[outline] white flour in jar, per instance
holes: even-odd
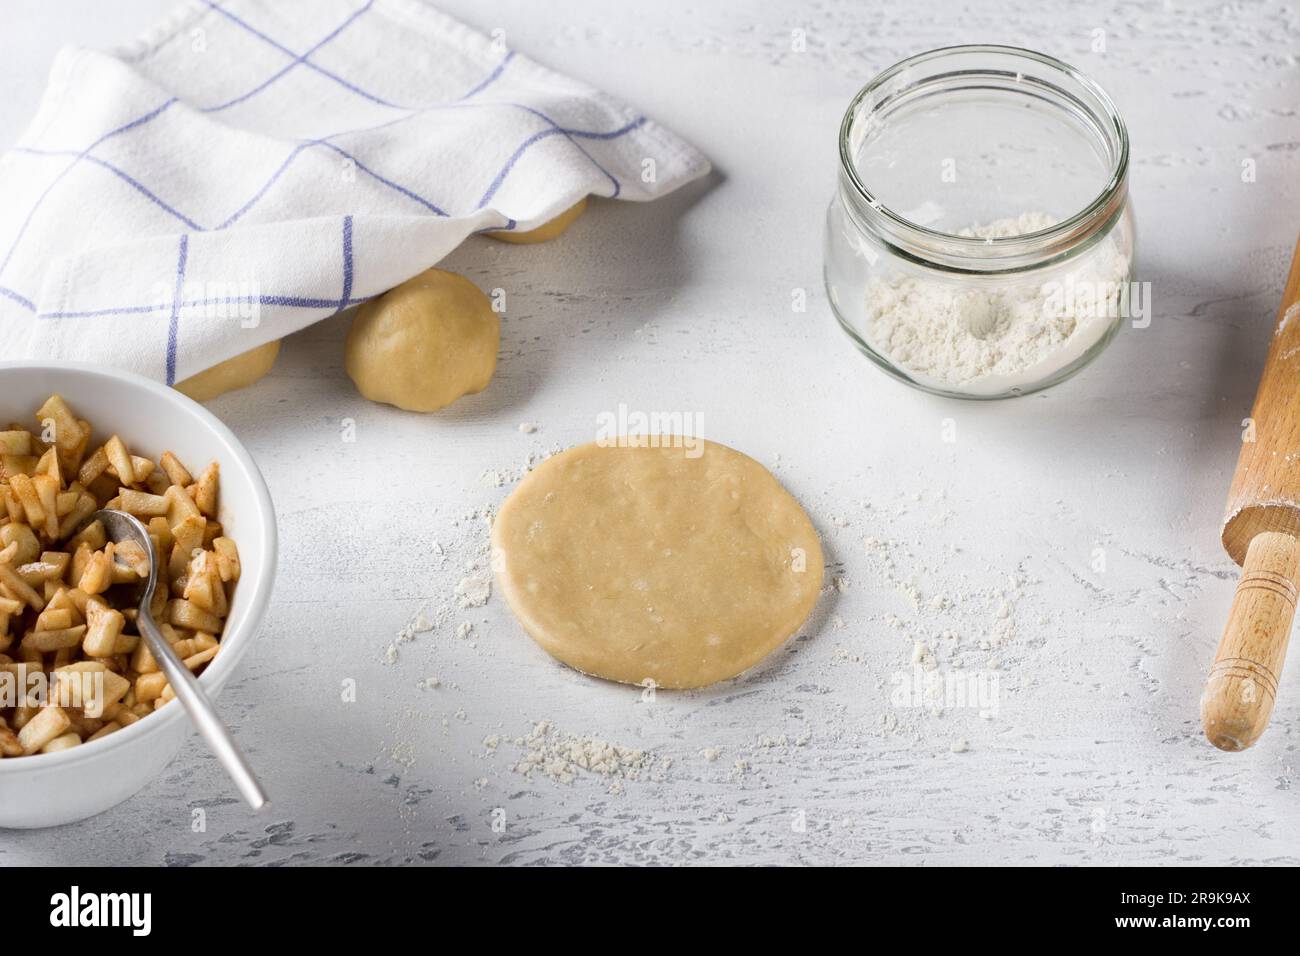
[[[1122,285],[1129,280],[1130,259],[1109,238],[1045,280],[1041,276],[1019,283],[969,277],[947,280],[911,276],[871,278],[866,291],[866,330],[868,343],[920,384],[976,395],[990,395],[1034,386],[1077,360],[1110,331],[1116,320]],[[960,235],[984,238],[1012,237],[1048,228],[1057,221],[1046,214],[1031,212],[960,231]]]

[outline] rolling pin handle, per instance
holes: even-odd
[[[1249,545],[1227,624],[1201,699],[1201,716],[1205,733],[1210,742],[1224,751],[1239,751],[1250,747],[1265,730],[1271,714],[1300,590],[1300,539],[1282,532],[1264,532],[1255,536]]]

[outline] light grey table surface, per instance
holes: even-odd
[[[484,31],[502,26],[512,47],[633,102],[702,149],[717,166],[713,177],[651,206],[598,202],[561,243],[528,248],[471,240],[445,266],[512,296],[493,386],[438,416],[413,416],[360,400],[341,366],[346,314],[290,338],[268,380],[211,404],[260,461],[280,513],[281,571],[265,628],[220,704],[274,799],[270,815],[251,818],[196,737],[145,792],[106,814],[62,829],[0,833],[0,864],[740,863],[1081,864],[1300,862],[1300,799],[1293,791],[1300,676],[1287,672],[1271,729],[1252,752],[1222,755],[1201,739],[1196,702],[1234,587],[1235,569],[1217,543],[1223,502],[1300,218],[1300,12],[1277,2],[889,3],[499,2],[448,1],[441,7]],[[1130,329],[1083,375],[1041,396],[993,404],[945,402],[894,384],[852,351],[831,320],[820,283],[820,227],[835,175],[835,129],[848,98],[880,68],[926,48],[977,40],[1030,46],[1075,62],[1110,90],[1131,127],[1141,278],[1151,280],[1156,314],[1149,329]],[[481,608],[461,609],[454,588],[486,555],[484,513],[500,505],[528,458],[594,438],[596,415],[619,406],[696,413],[703,433],[764,461],[807,507],[825,540],[829,588],[802,634],[750,676],[703,691],[654,695],[589,680],[554,663],[524,636],[497,595]],[[64,42],[106,46],[128,39],[168,10],[167,0],[8,0],[0,33],[0,141],[12,143],[34,110],[52,54]],[[898,695],[927,649],[940,673],[997,682],[996,708],[918,708]],[[579,768],[562,758],[572,736],[643,751],[614,759],[624,776]],[[436,628],[396,640],[423,607]],[[340,441],[340,421],[355,419],[357,442]],[[797,289],[808,293],[806,314],[790,307]],[[792,50],[792,30],[806,30],[806,51]],[[542,721],[546,747],[526,737]]]

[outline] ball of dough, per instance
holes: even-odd
[[[486,233],[492,238],[511,243],[522,244],[542,243],[557,238],[584,212],[588,199],[585,197],[576,204],[553,219],[534,229],[525,232],[513,231],[499,231]]]
[[[701,440],[654,436],[626,439],[616,445],[593,443],[573,448],[545,461],[522,481],[502,507],[492,529],[493,559],[499,590],[527,633],[554,657],[585,673],[622,682],[672,688],[699,687],[730,678],[752,667],[796,632],[813,609],[823,581],[823,556],[815,529],[798,502],[758,462],[725,446]]]
[[[205,402],[231,391],[253,384],[269,373],[278,355],[280,340],[274,340],[218,364],[174,385],[176,389],[196,401]]]
[[[407,410],[427,412],[441,409],[462,396],[482,391],[494,373],[500,339],[500,321],[488,298],[468,278],[432,268],[360,307],[346,342],[346,370],[363,396]]]

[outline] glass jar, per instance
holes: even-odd
[[[825,234],[824,275],[830,303],[842,328],[865,355],[896,378],[923,390],[953,397],[990,399],[1024,395],[1061,382],[1085,366],[1109,344],[1128,313],[1135,239],[1127,188],[1129,149],[1126,127],[1110,99],[1096,83],[1062,62],[1040,53],[1004,46],[959,46],[922,53],[888,68],[856,95],[845,114],[839,137],[840,174]]]

